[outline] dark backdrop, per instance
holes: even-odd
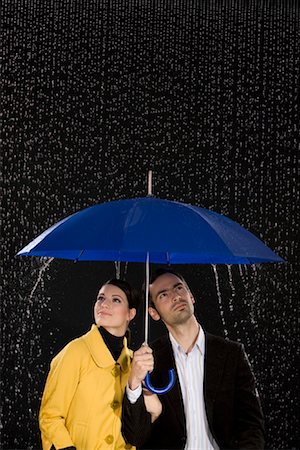
[[[3,23],[4,76],[2,109],[4,114],[2,165],[4,170],[2,298],[1,309],[2,346],[2,449],[40,449],[37,415],[43,387],[51,358],[68,340],[85,332],[92,322],[92,306],[100,283],[115,274],[114,263],[77,263],[14,257],[17,251],[50,225],[76,211],[99,202],[145,195],[147,169],[154,169],[154,195],[202,206],[227,215],[260,237],[289,263],[257,266],[216,266],[217,276],[212,266],[178,266],[187,278],[197,299],[197,315],[207,331],[243,341],[255,371],[266,419],[268,449],[298,449],[298,426],[299,386],[296,364],[296,335],[298,279],[296,275],[296,234],[298,222],[296,173],[298,136],[297,98],[299,82],[299,10],[297,1],[239,0],[4,0]],[[143,266],[138,264],[121,265],[129,281],[139,284],[143,281]],[[133,347],[143,342],[141,313],[133,325]],[[157,336],[163,329],[152,323],[151,337]]]

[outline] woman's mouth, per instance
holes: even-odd
[[[112,314],[106,311],[99,311],[97,314],[98,316],[103,317],[107,317],[112,315]]]

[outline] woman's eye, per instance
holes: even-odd
[[[119,298],[115,298],[114,297],[113,302],[117,303],[121,303],[121,300]]]

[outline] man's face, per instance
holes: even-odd
[[[179,278],[176,275],[169,273],[159,276],[150,286],[150,292],[152,300],[155,306],[155,309],[150,307],[149,312],[154,320],[162,319],[166,325],[172,326],[185,323],[194,313],[194,299],[187,285]]]

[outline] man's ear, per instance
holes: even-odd
[[[193,304],[194,302],[195,304],[195,300],[193,295],[189,289],[188,290]]]
[[[148,311],[153,320],[157,321],[160,320],[160,316],[156,309],[152,308],[154,307],[150,307],[149,306]]]

